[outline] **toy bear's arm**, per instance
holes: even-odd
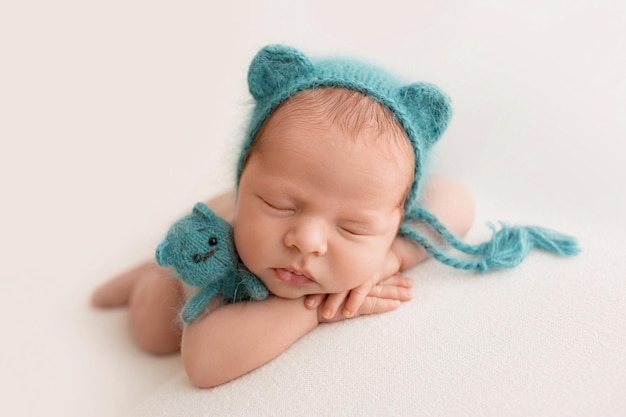
[[[196,319],[212,299],[218,293],[218,289],[216,286],[202,287],[197,294],[187,301],[181,313],[181,318],[184,323],[189,323]]]
[[[238,276],[240,281],[243,285],[249,298],[250,299],[259,301],[264,299],[268,297],[269,293],[268,289],[265,285],[257,276],[253,274],[244,266],[240,263],[238,270]]]

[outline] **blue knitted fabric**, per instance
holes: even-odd
[[[190,214],[177,221],[169,230],[165,239],[157,248],[156,259],[160,265],[173,268],[181,280],[191,286],[200,288],[197,294],[188,300],[181,313],[181,318],[186,324],[196,319],[215,295],[221,294],[226,302],[235,302],[252,299],[261,300],[267,298],[269,291],[261,280],[249,271],[239,259],[235,249],[231,225],[217,215],[203,203],[197,203]]]
[[[562,255],[575,255],[579,250],[576,240],[572,237],[535,226],[523,226],[513,227],[503,224],[499,230],[492,226],[493,234],[491,241],[478,245],[469,245],[461,241],[448,230],[435,216],[419,206],[419,197],[424,177],[424,170],[430,150],[447,128],[452,113],[449,97],[435,85],[421,82],[405,84],[381,68],[353,60],[341,59],[312,60],[296,49],[281,45],[270,45],[261,49],[254,58],[250,66],[248,76],[249,89],[255,101],[248,130],[242,146],[237,168],[237,185],[255,139],[264,122],[279,105],[299,92],[319,87],[339,87],[358,91],[368,95],[388,108],[394,115],[405,131],[413,147],[415,159],[415,174],[405,206],[405,216],[399,233],[423,246],[434,258],[452,267],[484,272],[494,269],[510,268],[519,264],[534,247]],[[415,224],[424,224],[445,241],[443,245],[436,244],[426,235],[415,228]],[[451,256],[447,250],[449,246],[468,255],[461,258]]]

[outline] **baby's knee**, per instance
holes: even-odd
[[[454,192],[456,196],[456,205],[458,208],[458,228],[456,232],[459,236],[463,236],[469,231],[473,224],[475,219],[475,203],[473,194],[471,193],[469,189],[457,183]]]
[[[147,326],[143,325],[140,329],[135,328],[132,334],[137,345],[142,349],[152,354],[159,355],[164,355],[178,352],[180,349],[180,332],[172,326],[164,326],[161,324],[156,324],[156,326]]]
[[[452,180],[442,177],[434,177],[428,183],[425,190],[425,207],[436,214],[449,229],[459,236],[465,235],[472,226],[475,218],[475,206],[473,194],[464,186]]]
[[[134,291],[130,303],[130,323],[132,335],[139,346],[150,353],[161,354],[173,353],[180,349],[181,327],[178,317],[178,312],[182,303],[182,291],[177,279],[157,270],[155,274],[150,276],[145,276]]]

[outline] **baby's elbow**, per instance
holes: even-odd
[[[190,356],[183,357],[183,366],[187,375],[187,377],[193,386],[197,388],[214,388],[228,381],[220,378],[209,362],[195,356],[188,355]]]
[[[214,387],[218,385],[210,377],[210,373],[205,371],[204,367],[200,364],[195,361],[191,360],[184,360],[184,369],[186,374],[189,381],[194,387],[199,388],[210,388]]]
[[[198,388],[213,388],[231,380],[223,371],[223,362],[220,358],[219,353],[214,351],[210,346],[201,346],[182,343],[181,349],[181,353],[184,370],[191,384]]]

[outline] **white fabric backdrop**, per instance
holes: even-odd
[[[470,415],[622,415],[626,407],[625,267],[623,254],[626,171],[623,162],[626,127],[626,5],[618,0],[516,1],[477,0],[356,2],[253,0],[217,5],[207,2],[146,2],[137,0],[100,2],[7,0],[0,5],[0,183],[2,191],[0,249],[5,267],[2,281],[1,414],[14,416],[211,415]],[[181,372],[180,357],[154,358],[137,350],[127,338],[123,311],[97,312],[88,307],[89,292],[100,282],[151,254],[169,224],[193,204],[231,185],[232,168],[249,103],[245,82],[247,64],[259,46],[277,42],[292,44],[312,54],[349,54],[373,59],[411,78],[439,83],[453,98],[456,115],[437,152],[437,171],[461,181],[475,192],[479,217],[469,239],[486,238],[485,220],[541,224],[578,235],[584,250],[578,258],[565,260],[537,253],[515,271],[483,276],[457,272],[430,261],[412,271],[417,297],[392,314],[317,328],[272,363],[230,384],[211,391],[191,390]]]

